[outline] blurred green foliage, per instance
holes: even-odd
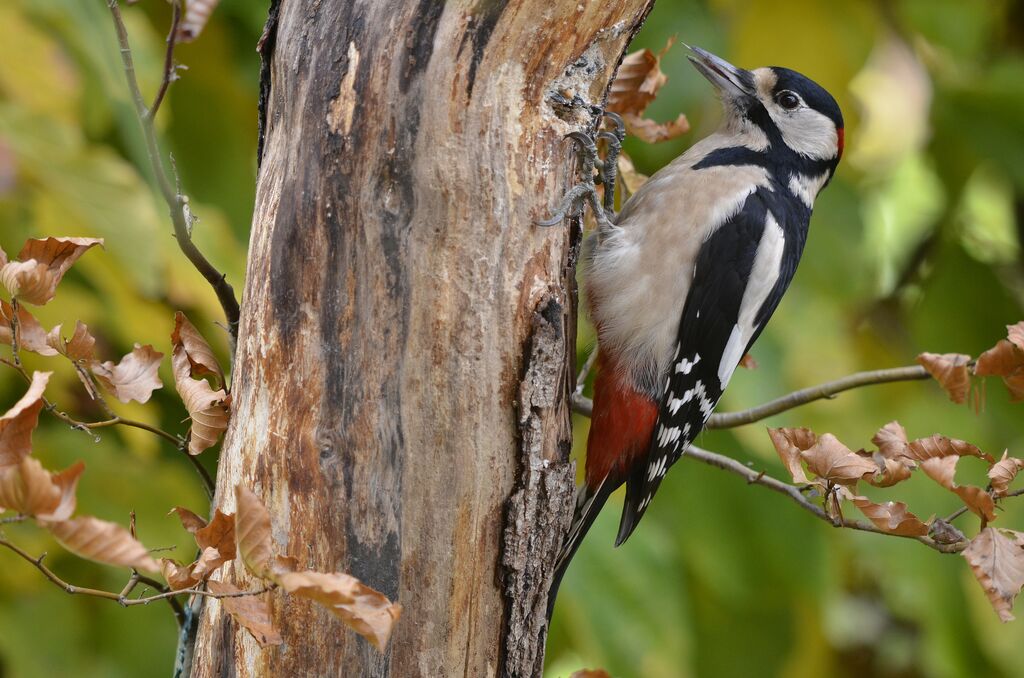
[[[754,351],[760,368],[737,374],[721,408],[730,411],[857,370],[909,364],[920,351],[979,353],[1003,335],[1003,325],[1024,318],[1024,267],[1020,249],[1024,175],[1024,4],[1007,0],[660,0],[634,46],[660,49],[673,34],[747,67],[780,64],[805,72],[837,95],[846,116],[848,151],[837,177],[818,202],[807,252],[790,293]],[[611,548],[618,517],[614,499],[581,549],[562,587],[548,648],[549,676],[565,676],[581,666],[604,667],[616,676],[1024,676],[1024,626],[1001,625],[961,557],[939,555],[911,541],[833,530],[779,496],[684,459],[667,478],[641,529],[620,549]],[[139,129],[128,100],[109,16],[102,0],[5,0],[0,12],[0,246],[14,254],[26,237],[60,235],[105,236],[108,248],[86,254],[65,280],[55,301],[35,312],[46,327],[81,319],[96,333],[103,358],[118,360],[137,340],[168,353],[174,310],[184,310],[225,358],[216,299],[177,251],[164,208],[150,187]],[[254,187],[258,60],[254,50],[266,9],[263,3],[223,0],[201,39],[177,52],[185,70],[158,118],[199,221],[194,234],[203,251],[237,284],[242,278]],[[162,606],[124,610],[107,601],[68,597],[10,555],[0,555],[0,676],[143,676],[163,673],[171,664],[175,640],[174,621]],[[178,503],[203,513],[206,502],[194,473],[175,451],[138,430],[107,430],[99,442],[44,418],[34,440],[37,454],[51,469],[85,459],[80,511],[123,522],[134,508],[143,542],[184,560],[192,556],[187,536],[165,512]],[[952,405],[932,383],[867,388],[772,419],[770,425],[802,425],[834,433],[853,448],[867,445],[875,429],[897,417],[915,438],[938,432],[970,440],[990,452],[1024,454],[1024,413],[995,381],[987,385],[984,412]],[[719,105],[678,46],[662,62],[670,80],[648,113],[664,121],[686,111],[693,133],[659,146],[626,145],[640,170],[651,173],[716,126]],[[156,89],[169,10],[163,2],[146,2],[126,13],[144,92]],[[15,526],[6,532],[75,583],[118,590],[124,573],[74,559],[32,526]],[[704,434],[698,443],[784,477],[762,425]],[[98,418],[69,370],[29,355],[29,368],[57,369],[48,392],[66,410]],[[168,385],[146,406],[116,406],[126,415],[183,432],[184,410]],[[897,488],[918,515],[946,514],[957,502],[923,477]],[[13,404],[24,388],[12,372],[0,373],[0,402]],[[1024,502],[1008,503],[1002,525],[1024,529]],[[594,334],[582,324],[579,349],[581,362]],[[587,421],[576,421],[577,454],[586,438]]]

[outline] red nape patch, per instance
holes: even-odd
[[[837,130],[837,139],[838,155],[838,159],[841,159],[844,151],[845,141],[844,127],[838,127]]]
[[[586,468],[586,483],[593,491],[609,475],[620,484],[624,481],[633,462],[647,453],[658,414],[658,405],[655,401],[623,384],[616,363],[602,352],[599,356],[599,372],[596,379],[590,430],[587,445]]]

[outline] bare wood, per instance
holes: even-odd
[[[562,134],[594,125],[591,106],[598,103],[626,46],[653,0],[595,3],[512,0],[397,1],[293,0],[272,6],[273,22],[261,42],[265,56],[259,180],[234,377],[232,422],[222,452],[218,490],[219,508],[232,510],[234,484],[242,483],[259,493],[272,512],[279,548],[320,570],[348,571],[401,602],[405,609],[386,655],[379,655],[330,615],[302,601],[275,596],[274,615],[286,642],[277,649],[263,650],[210,600],[203,607],[192,666],[195,675],[537,676],[543,656],[546,581],[573,494],[568,401],[574,381],[567,364],[574,325],[573,266],[579,228],[538,229],[534,224],[568,187],[571,151]]]

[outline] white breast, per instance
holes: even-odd
[[[656,174],[627,202],[617,221],[618,230],[601,244],[594,244],[584,261],[584,284],[591,301],[591,312],[602,348],[612,351],[633,386],[650,393],[658,393],[657,382],[671,362],[681,314],[693,276],[696,258],[702,243],[740,209],[749,195],[769,182],[767,171],[757,166],[729,166],[692,169],[711,149],[737,144],[737,139],[724,140],[712,134]]]

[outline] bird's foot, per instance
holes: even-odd
[[[613,123],[615,129],[598,131],[597,138],[607,140],[607,151],[603,161],[599,156],[594,138],[581,132],[572,132],[565,137],[572,139],[576,146],[578,155],[581,180],[566,193],[561,203],[550,218],[536,222],[538,226],[547,227],[556,225],[567,217],[575,217],[580,214],[585,204],[589,204],[598,223],[598,232],[605,233],[614,228],[611,220],[614,216],[614,192],[617,175],[617,160],[625,134],[623,121],[616,113],[604,113],[603,118]],[[599,198],[596,186],[599,182],[604,186],[604,202]]]

